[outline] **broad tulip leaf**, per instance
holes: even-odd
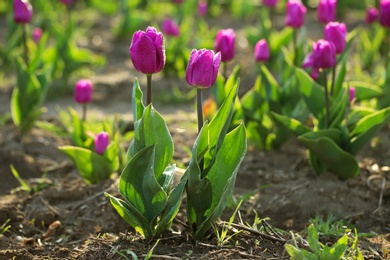
[[[157,181],[154,172],[154,166],[156,154],[155,152],[156,148],[155,144],[144,148],[135,154],[127,164],[121,174],[119,184],[119,190],[123,197],[131,204],[147,219],[149,223],[152,223],[163,210],[167,202],[167,196]]]
[[[351,142],[347,145],[346,150],[352,154],[356,155],[363,147],[367,145],[376,134],[386,125],[390,122],[390,107],[381,110],[366,116],[358,121],[355,128],[351,134]]]
[[[298,79],[300,91],[306,103],[308,108],[315,117],[319,120],[323,119],[325,115],[325,93],[323,87],[314,81],[303,69],[297,68],[295,73]]]
[[[273,112],[271,112],[272,117],[280,124],[282,125],[292,132],[295,136],[299,136],[311,131],[313,131],[311,129],[297,120],[286,116],[277,114]]]
[[[69,146],[62,146],[58,149],[69,157],[75,164],[80,173],[80,174],[87,183],[95,183],[109,178],[113,171],[110,164],[106,158],[95,153],[90,150],[81,147]]]
[[[144,111],[145,107],[143,103],[143,94],[140,88],[138,79],[136,77],[134,80],[132,95],[132,106],[134,122],[140,120]]]
[[[330,109],[330,123],[329,127],[338,127],[344,119],[346,115],[346,110],[349,106],[349,91],[346,89],[341,89],[338,93],[335,99],[333,100],[332,105]]]
[[[310,224],[308,228],[308,241],[310,248],[314,252],[318,252],[322,249],[319,241],[319,237],[317,232],[313,224]]]
[[[355,95],[356,99],[361,100],[366,100],[379,97],[379,96],[383,95],[383,90],[378,86],[374,84],[372,84],[368,82],[355,81],[351,81],[347,83],[349,84],[348,85],[352,87],[355,87],[356,91]]]
[[[155,176],[161,186],[164,180],[160,179],[166,167],[170,162],[172,158],[174,150],[174,146],[173,141],[166,124],[164,118],[150,105],[145,108],[142,118],[135,123],[134,138],[129,149],[131,156],[133,156],[138,152],[144,148],[151,145],[155,145],[155,157],[154,168]]]
[[[303,136],[301,136],[297,139],[306,147],[322,162],[334,173],[342,179],[346,179],[354,177],[358,174],[359,170],[358,162],[356,160],[352,155],[342,150],[333,140],[328,137],[324,136],[318,136],[318,138],[306,138]]]

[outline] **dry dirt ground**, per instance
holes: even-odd
[[[318,215],[325,218],[331,214],[338,220],[342,220],[350,228],[356,227],[358,232],[372,235],[359,237],[359,245],[366,259],[385,259],[384,252],[390,249],[390,186],[382,181],[390,179],[389,128],[382,131],[376,140],[359,156],[360,174],[354,179],[342,181],[330,173],[319,176],[314,175],[306,159],[305,151],[293,138],[279,150],[266,152],[250,147],[239,172],[235,188],[235,199],[246,198],[239,211],[243,222],[253,224],[256,214],[262,219],[267,218],[266,222],[279,233],[259,233],[239,227],[231,228],[229,234],[238,233],[224,245],[218,245],[216,235],[210,234],[204,241],[194,242],[191,238],[185,216],[185,210],[183,206],[173,224],[171,232],[167,232],[160,240],[144,240],[119,217],[103,193],[108,192],[116,196],[118,175],[97,185],[87,185],[69,160],[56,149],[60,145],[69,144],[69,140],[61,138],[46,130],[35,128],[21,142],[12,123],[8,121],[0,126],[0,225],[9,220],[10,229],[0,236],[0,259],[131,259],[133,254],[143,259],[153,248],[152,259],[289,259],[283,244],[292,242],[290,232],[303,232],[311,220]],[[128,42],[117,42],[104,32],[99,32],[103,39],[103,45],[90,47],[107,55],[108,65],[93,78],[95,90],[94,100],[90,107],[90,112],[97,120],[118,114],[126,121],[131,122],[131,88],[134,77],[139,77],[144,86],[143,76],[134,71],[127,55]],[[173,105],[158,103],[154,106],[165,117],[175,143],[174,160],[185,166],[191,157],[188,152],[196,137],[195,116],[192,103]],[[58,124],[54,107],[73,105],[78,109],[70,94],[48,101],[45,105],[49,111],[41,118]],[[39,191],[30,193],[14,190],[20,186],[10,171],[10,164],[15,166],[22,178]],[[157,76],[154,83],[166,91],[177,85],[188,91],[186,84],[183,80],[167,79]],[[10,86],[2,86],[0,98],[0,114],[9,111]],[[248,64],[243,67],[242,85],[253,84]],[[239,48],[238,57],[251,54],[249,47],[244,45]],[[235,208],[234,202],[221,219],[227,221]],[[334,242],[335,238],[321,237],[323,242]],[[233,223],[241,223],[238,218]]]

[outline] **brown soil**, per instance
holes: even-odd
[[[72,163],[57,150],[57,146],[70,143],[66,138],[61,138],[46,130],[35,128],[20,142],[16,130],[10,121],[0,127],[0,226],[9,219],[11,228],[0,237],[0,259],[121,259],[132,258],[132,253],[143,259],[153,249],[153,259],[289,259],[283,244],[292,240],[288,231],[299,232],[304,231],[310,220],[318,215],[326,217],[331,214],[339,220],[344,220],[350,228],[355,227],[362,233],[372,232],[371,236],[359,238],[359,245],[366,259],[384,259],[385,249],[390,250],[390,205],[388,184],[385,188],[383,199],[379,206],[382,180],[390,179],[389,132],[386,128],[359,158],[360,174],[354,179],[342,181],[330,173],[315,177],[307,161],[304,149],[293,138],[278,151],[263,152],[251,147],[240,169],[235,188],[235,198],[247,197],[240,209],[242,221],[253,225],[256,212],[261,219],[268,218],[267,223],[280,232],[280,236],[272,233],[268,236],[245,230],[239,227],[231,228],[229,235],[242,230],[224,245],[218,245],[216,236],[212,235],[200,242],[193,242],[186,221],[184,206],[180,211],[172,226],[172,232],[168,232],[159,240],[143,240],[115,211],[103,193],[108,192],[117,196],[117,176],[96,185],[87,185],[81,178]],[[90,114],[97,120],[119,114],[124,120],[131,121],[131,89],[133,78],[138,76],[144,86],[144,78],[133,69],[127,56],[128,42],[117,42],[105,30],[99,34],[104,40],[102,46],[90,46],[95,50],[107,53],[108,66],[94,77],[95,97],[90,107]],[[195,115],[192,111],[193,104],[171,105],[156,103],[155,107],[165,117],[175,142],[174,161],[186,166],[190,157],[187,151],[191,148],[196,137]],[[41,119],[57,123],[55,107],[75,106],[71,94],[46,102],[48,111]],[[179,86],[185,91],[189,90],[183,80],[165,79],[158,75],[154,78],[155,85],[166,91],[171,87]],[[20,174],[36,191],[29,193],[17,189],[20,185],[10,172],[10,165],[14,166]],[[9,111],[10,86],[3,86],[0,98],[0,114]],[[255,80],[245,68],[250,68],[250,64],[245,64],[243,85],[250,86]],[[250,47],[244,45],[237,55],[248,56],[251,52]],[[228,208],[222,219],[228,220],[234,209],[234,205]],[[122,143],[127,148],[128,143]]]

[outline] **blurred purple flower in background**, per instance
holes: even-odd
[[[261,39],[256,43],[254,51],[254,55],[256,62],[263,62],[267,61],[270,57],[270,52],[268,44],[266,40],[265,39]]]
[[[320,0],[319,4],[317,8],[317,14],[319,22],[324,23],[326,23],[325,24],[336,20],[336,10],[337,0]]]
[[[379,17],[379,21],[382,26],[390,28],[390,0],[381,0],[380,2]]]
[[[366,23],[370,24],[376,21],[377,19],[378,21],[379,12],[377,8],[373,7],[369,7],[368,9],[367,7],[365,21]]]
[[[33,9],[31,5],[28,0],[14,0],[13,4],[14,10],[14,21],[17,23],[29,23],[32,17],[33,13]]]
[[[306,7],[304,6],[300,0],[289,0],[287,4],[286,14],[285,23],[288,26],[295,28],[299,28],[303,26],[305,21],[305,15],[307,11]]]
[[[179,26],[177,24],[174,20],[170,19],[166,19],[162,22],[162,26],[161,29],[164,34],[169,36],[173,36],[175,37],[179,36],[180,32]]]
[[[221,54],[221,62],[225,62],[229,61],[233,59],[235,54],[235,34],[234,30],[229,28],[230,29],[223,29],[219,30],[216,36],[214,48],[215,52],[220,52]]]
[[[208,12],[208,6],[207,1],[201,1],[203,0],[199,1],[198,6],[198,12],[199,16],[206,16]]]
[[[42,32],[43,33],[41,28],[37,27],[38,28],[34,28],[32,34],[32,38],[35,43],[38,43],[40,40],[42,36]]]
[[[110,140],[109,141],[109,136],[107,132],[102,131],[97,135],[96,136],[94,140],[95,151],[96,153],[101,155],[104,154],[105,151],[109,144]]]
[[[74,98],[77,103],[79,103],[83,104],[91,102],[92,98],[93,86],[91,80],[85,79],[81,79],[76,83],[74,93]]]
[[[215,54],[212,50],[208,50],[204,49],[198,50],[194,49],[191,53],[190,57],[186,71],[186,80],[189,85],[194,86],[200,88],[208,88],[212,86],[215,82],[217,77],[220,64],[221,60],[221,56],[220,52]]]
[[[326,40],[333,43],[335,47],[336,53],[337,54],[339,54],[343,52],[345,48],[346,42],[347,29],[345,24],[344,23],[334,22],[329,22],[325,27],[324,31],[325,39]]]
[[[351,103],[355,98],[356,91],[355,87],[350,87],[349,90],[349,102]]]
[[[147,27],[146,31],[138,31],[134,33],[131,44],[129,50],[132,62],[136,70],[142,73],[149,75],[156,73],[162,70],[165,64],[165,50],[163,34],[161,32],[157,32],[154,27]]]
[[[263,0],[263,5],[264,5],[270,8],[275,8],[275,7],[277,4],[277,0]]]

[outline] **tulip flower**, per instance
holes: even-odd
[[[159,32],[153,27],[147,27],[146,31],[138,31],[134,33],[131,44],[129,50],[130,56],[133,64],[136,70],[147,75],[147,106],[152,102],[151,81],[152,74],[159,72],[162,70],[165,64],[165,52],[164,39],[163,34]]]
[[[336,52],[334,44],[326,40],[322,39],[320,39],[320,40],[313,44],[313,51],[314,67],[322,69],[333,68],[336,64]]]
[[[221,52],[221,60],[222,62],[226,62],[232,60],[235,54],[235,34],[234,30],[229,28],[229,29],[224,30],[224,29],[219,30],[216,36],[216,38],[214,48],[215,52]]]
[[[374,7],[369,7],[368,9],[367,7],[366,13],[365,22],[369,24],[373,23],[374,22],[378,19],[379,13],[378,9],[377,9]]]
[[[107,132],[102,131],[96,136],[94,140],[95,152],[98,154],[103,155],[110,142],[109,137]]]
[[[320,0],[317,10],[317,14],[319,22],[323,23],[327,24],[326,23],[337,20],[336,19],[336,8],[337,0]]]
[[[207,1],[200,1],[198,5],[198,12],[199,16],[206,16],[208,12],[208,6]]]
[[[42,35],[42,29],[37,27],[36,29],[35,27],[32,33],[32,36],[33,40],[35,43],[39,43],[40,40]]]
[[[299,28],[303,26],[304,24],[305,19],[305,15],[307,11],[306,7],[304,6],[300,0],[289,0],[287,4],[287,8],[285,22],[286,25],[295,28]]]
[[[254,55],[256,62],[263,62],[267,61],[270,57],[270,52],[268,44],[266,40],[264,39],[262,39],[258,41],[255,46]]]
[[[313,53],[309,53],[305,58],[302,64],[302,67],[305,68],[311,68],[311,72],[310,75],[312,79],[317,80],[319,76],[319,68],[315,67],[314,64],[314,57]]]
[[[381,0],[380,2],[379,19],[380,24],[385,27],[390,28],[390,0]]]
[[[324,31],[325,39],[326,40],[333,43],[335,47],[336,53],[337,54],[339,54],[343,52],[345,48],[346,42],[346,37],[347,31],[346,26],[344,23],[334,22],[329,22],[325,27]]]
[[[277,0],[263,0],[263,5],[268,7],[271,8],[275,8],[275,7],[277,4]]]
[[[83,111],[82,116],[82,120],[85,121],[86,117],[86,111],[87,109],[86,104],[90,102],[91,102],[92,98],[93,87],[91,81],[87,79],[81,79],[76,83],[74,93],[74,98],[76,102],[82,104]]]
[[[197,103],[198,125],[198,133],[203,126],[203,118],[202,103],[201,90],[204,88],[210,88],[215,82],[217,77],[220,64],[221,60],[221,53],[219,52],[215,54],[212,50],[200,49],[202,50],[196,50],[194,49],[191,53],[190,57],[186,71],[186,80],[188,84],[192,86],[197,87]]]
[[[350,87],[349,90],[349,102],[352,103],[355,98],[356,91],[355,87]]]
[[[32,17],[33,11],[32,7],[28,0],[14,0],[13,4],[14,10],[14,21],[17,23],[29,23]]]
[[[171,19],[167,19],[162,22],[162,31],[165,35],[172,36],[176,37],[179,36],[180,32],[179,26]]]

